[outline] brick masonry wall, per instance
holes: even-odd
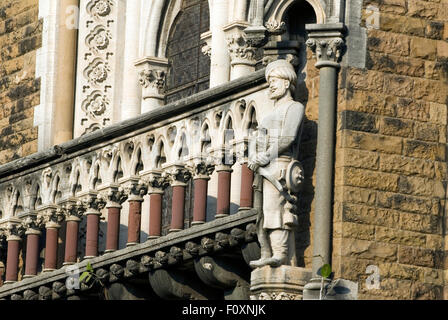
[[[36,50],[41,46],[42,38],[42,22],[38,18],[38,0],[2,0],[0,4],[0,165],[15,159],[29,155],[37,151],[37,127],[33,127],[34,106],[39,104],[40,80],[35,78]]]
[[[335,184],[333,266],[336,276],[359,282],[359,299],[448,299],[448,292],[444,278],[448,280],[447,263],[445,259],[444,229],[447,167],[446,158],[448,83],[448,0],[375,0],[364,2],[363,25],[366,20],[366,6],[373,5],[380,9],[379,28],[368,28],[366,69],[345,67],[341,69],[339,81]],[[367,275],[366,268],[370,265],[378,266],[380,275],[380,289],[369,289],[366,283]]]

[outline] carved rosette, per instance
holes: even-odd
[[[168,173],[171,179],[171,184],[173,187],[176,186],[186,186],[188,181],[191,179],[191,173],[188,169],[183,166],[179,165],[174,166],[168,170]]]
[[[100,25],[91,30],[90,32],[86,38],[86,43],[87,45],[92,51],[97,53],[98,51],[107,49],[112,38],[111,34],[104,26]]]
[[[270,19],[272,20],[267,21],[265,25],[267,29],[268,32],[272,35],[279,35],[283,34],[287,30],[285,22],[281,21],[278,21],[274,19]]]
[[[106,96],[103,95],[100,90],[95,90],[88,96],[87,97],[82,104],[82,110],[87,114],[89,118],[94,120],[99,119],[100,119],[107,109],[108,105],[109,107],[109,102]]]
[[[84,72],[85,76],[90,84],[96,87],[100,86],[103,82],[105,82],[107,78],[110,71],[108,64],[101,59],[97,58],[86,68]]]
[[[306,41],[306,45],[311,49],[314,55],[317,60],[316,67],[331,66],[339,66],[338,63],[342,53],[344,42],[342,38],[336,37],[338,38],[326,38],[322,39],[316,38],[311,38]]]
[[[248,43],[247,38],[243,33],[239,33],[231,36],[227,39],[227,43],[229,47],[230,56],[232,65],[241,64],[248,65],[252,66],[256,64],[255,54],[256,52],[256,48]]]
[[[25,232],[26,235],[31,234],[35,234],[40,235],[41,233],[40,229],[43,225],[44,221],[44,217],[41,215],[30,215],[25,218],[22,222],[23,227],[26,231]]]
[[[100,19],[107,16],[111,13],[113,2],[110,0],[92,0],[87,4],[86,9],[87,7],[87,12],[93,17],[97,19]]]
[[[82,202],[83,204],[86,208],[85,214],[87,215],[92,214],[101,215],[101,210],[105,207],[106,203],[106,199],[100,194],[91,192],[87,194],[82,197]]]

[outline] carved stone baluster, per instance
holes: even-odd
[[[86,208],[81,201],[72,200],[65,204],[66,222],[66,231],[65,252],[64,265],[73,264],[77,262],[78,242],[79,225],[81,221]]]
[[[131,246],[140,243],[141,219],[141,209],[143,200],[143,196],[147,193],[147,183],[136,176],[134,176],[127,179],[123,183],[125,192],[128,196],[129,208],[128,229],[128,233],[127,246]]]
[[[25,234],[27,237],[27,241],[25,267],[25,273],[23,278],[28,278],[33,277],[37,275],[37,271],[39,254],[39,238],[42,233],[40,229],[43,223],[44,218],[40,215],[30,215],[23,221],[23,225],[25,229]]]
[[[64,219],[64,211],[59,207],[55,205],[48,205],[42,209],[43,214],[45,223],[46,232],[46,236],[45,259],[44,268],[43,272],[48,272],[57,269],[58,247],[58,234],[61,224]]]
[[[19,257],[20,243],[22,240],[22,235],[24,230],[19,219],[10,219],[9,223],[7,226],[6,232],[8,245],[7,252],[7,262],[6,269],[5,284],[13,283],[18,280],[18,267]]]
[[[185,196],[185,190],[187,183],[191,178],[191,174],[184,166],[180,165],[174,165],[169,169],[169,173],[171,177],[171,185],[173,189],[172,202],[172,215],[171,224],[169,232],[176,232],[182,230],[184,227],[184,218]]]
[[[159,170],[151,170],[146,173],[148,176],[148,193],[150,197],[149,227],[149,231],[148,240],[160,237],[162,230],[162,199],[164,191],[169,185],[169,181],[168,176],[166,173]]]
[[[99,226],[101,211],[105,206],[106,202],[104,198],[96,192],[90,192],[83,196],[83,203],[86,208],[85,214],[87,217],[87,231],[86,238],[85,259],[94,257],[98,256],[98,248]]]
[[[205,223],[206,219],[206,213],[208,186],[208,182],[212,173],[214,169],[214,164],[203,161],[195,161],[193,168],[194,192],[194,201],[193,218],[192,225],[196,225]]]
[[[112,252],[118,250],[119,239],[120,219],[122,204],[128,198],[123,188],[116,186],[111,186],[108,191],[106,195],[107,200],[106,207],[108,211],[107,231],[106,240],[106,248],[105,252]]]

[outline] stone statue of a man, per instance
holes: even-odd
[[[263,194],[263,209],[257,220],[257,233],[261,248],[261,258],[250,263],[251,267],[255,268],[267,265],[274,267],[282,265],[295,265],[294,261],[295,255],[294,234],[293,230],[297,223],[297,218],[291,211],[297,200],[292,194],[303,179],[303,173],[300,163],[294,159],[297,155],[297,151],[305,108],[301,103],[294,101],[292,97],[297,79],[296,73],[293,66],[285,60],[277,60],[267,65],[265,75],[269,85],[269,98],[275,100],[274,109],[261,120],[256,136],[249,144],[249,158],[248,165],[251,170],[258,173],[257,177],[261,179]]]

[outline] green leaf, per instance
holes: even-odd
[[[79,282],[83,282],[85,278],[89,276],[90,274],[90,273],[86,271],[82,273],[79,280],[81,281]]]
[[[86,268],[87,271],[92,272],[94,271],[90,263],[91,262],[88,262]]]
[[[332,269],[331,271],[331,266],[328,264],[324,264],[321,268],[321,276],[325,278],[327,278],[331,275]]]

